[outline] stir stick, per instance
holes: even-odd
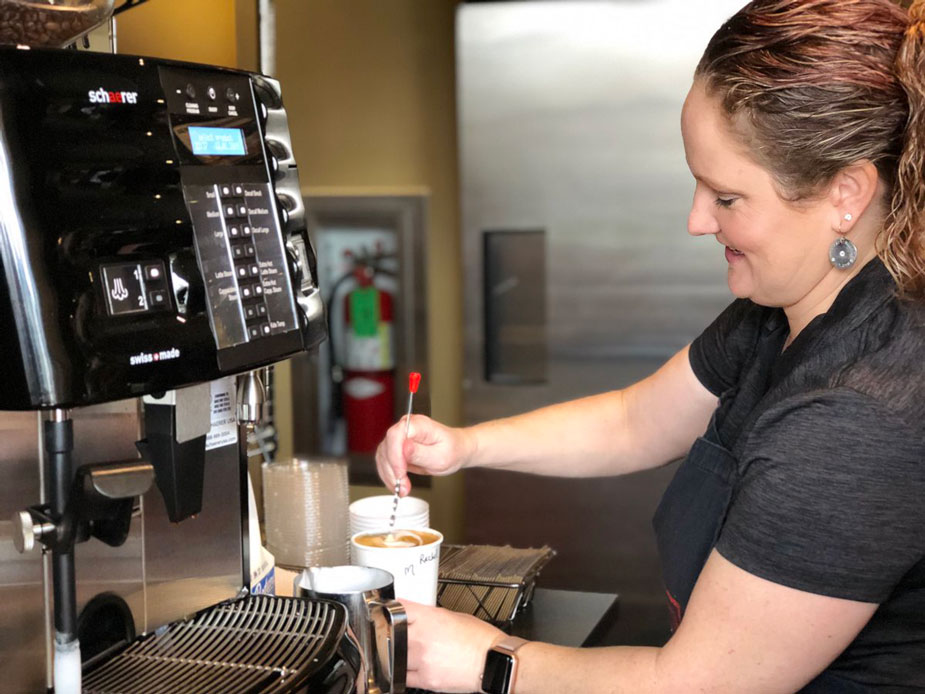
[[[409,375],[409,390],[405,432],[404,438],[407,440],[410,428],[410,420],[412,412],[413,396],[417,392],[421,379],[421,374],[417,372],[411,372]],[[397,508],[400,499],[399,495],[401,486],[402,477],[398,477],[395,482],[392,514],[390,518],[388,538],[392,540],[392,531],[396,522]]]

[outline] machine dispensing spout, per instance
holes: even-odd
[[[262,415],[266,394],[264,386],[256,370],[239,375],[237,381],[237,416],[238,422],[252,428],[262,420]]]

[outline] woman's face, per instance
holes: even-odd
[[[729,286],[734,296],[751,299],[760,305],[790,307],[805,299],[832,269],[828,259],[828,247],[836,236],[832,228],[832,207],[824,199],[814,202],[788,203],[779,197],[770,173],[752,159],[731,131],[716,99],[708,95],[696,81],[688,94],[682,113],[682,132],[688,165],[697,183],[688,222],[688,231],[693,235],[713,235],[725,249]]]

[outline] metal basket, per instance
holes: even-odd
[[[545,546],[538,549],[520,549],[507,546],[472,545],[444,545],[441,549],[437,602],[441,607],[473,615],[503,628],[509,627],[514,618],[532,599],[536,578],[543,566],[555,555],[555,551]]]

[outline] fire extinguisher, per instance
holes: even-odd
[[[352,453],[372,453],[394,421],[394,373],[395,365],[393,327],[393,300],[390,294],[375,285],[373,267],[359,263],[354,270],[355,287],[344,298],[344,345],[343,402],[347,436],[347,450]]]

